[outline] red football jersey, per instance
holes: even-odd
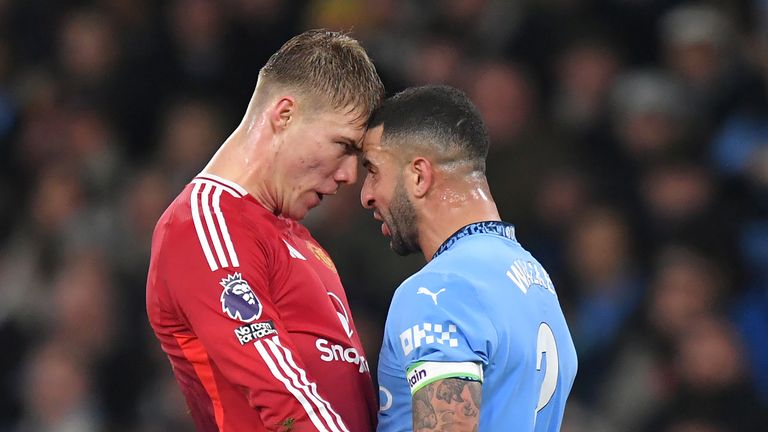
[[[369,369],[338,274],[329,256],[299,223],[273,215],[237,184],[211,175],[200,175],[192,181],[167,209],[155,227],[147,286],[147,312],[153,329],[169,359],[198,430],[227,432],[280,430],[369,431],[375,428],[377,404]]]

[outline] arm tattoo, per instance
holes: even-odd
[[[413,398],[413,432],[428,431],[476,431],[479,423],[479,415],[481,402],[482,384],[477,381],[473,381],[457,378],[448,378],[431,383],[416,392]]]
[[[417,430],[433,428],[437,425],[437,419],[431,400],[434,394],[434,388],[427,386],[416,393],[413,397],[413,410],[414,430]]]

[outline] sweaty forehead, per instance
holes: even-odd
[[[362,147],[363,152],[376,149],[380,149],[383,130],[383,126],[380,125],[373,128],[367,130],[364,137]]]

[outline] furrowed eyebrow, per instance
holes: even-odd
[[[362,142],[361,140],[360,145],[352,139],[345,137],[340,137],[337,141],[343,144],[347,147],[349,152],[357,155],[361,154],[362,150]]]

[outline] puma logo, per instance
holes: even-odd
[[[435,293],[431,292],[428,288],[422,287],[421,287],[417,290],[417,294],[422,294],[429,295],[432,299],[434,302],[436,306],[437,304],[437,296],[441,293],[445,291],[445,288],[442,288]]]

